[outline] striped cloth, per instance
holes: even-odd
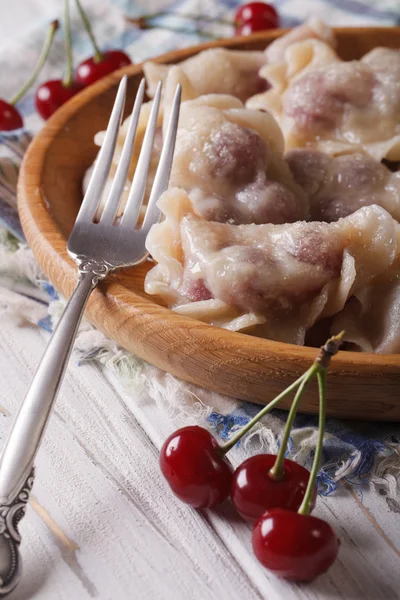
[[[29,250],[23,244],[23,235],[17,215],[15,189],[20,162],[30,138],[42,125],[40,118],[35,114],[32,90],[18,105],[26,123],[26,130],[8,134],[0,134],[0,277],[0,307],[51,332],[55,318],[60,312],[64,304],[51,285],[44,279]],[[236,0],[139,0],[134,2],[130,0],[83,0],[102,49],[122,46],[136,62],[176,48],[195,44],[212,36],[230,36],[232,28],[199,21],[197,32],[191,22],[179,16],[161,16],[154,19],[155,29],[140,31],[128,24],[126,18],[165,10],[182,15],[192,14],[229,19],[240,2]],[[187,422],[201,422],[217,433],[221,439],[228,439],[236,429],[249,421],[260,407],[221,396],[188,385],[160,372],[125,352],[84,321],[76,343],[79,361],[98,360],[114,371],[122,383],[137,381],[138,372],[146,382],[149,395],[165,412]],[[322,494],[331,494],[342,479],[363,490],[367,484],[389,498],[388,510],[400,511],[400,505],[395,501],[400,475],[400,426],[396,424],[359,424],[329,419],[327,425],[327,433],[324,445],[324,463],[319,475],[319,489]],[[12,0],[0,23],[0,97],[9,98],[21,87],[36,61],[45,31],[46,23],[59,16],[59,2],[46,0],[27,3],[23,0]],[[274,4],[279,12],[283,27],[295,26],[310,15],[329,16],[329,25],[393,25],[400,22],[400,0],[301,0],[276,0]],[[316,418],[299,415],[290,442],[290,454],[305,465],[310,464],[316,439]],[[265,448],[275,452],[287,413],[276,409],[257,429],[254,437]],[[76,62],[91,54],[90,42],[81,27],[77,11],[72,9],[72,20],[74,57]],[[41,80],[58,77],[62,74],[64,59],[63,37],[58,34],[49,60],[41,76]]]

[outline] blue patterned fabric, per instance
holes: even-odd
[[[359,487],[371,482],[377,487],[384,486],[390,496],[395,494],[400,472],[400,426],[396,424],[356,423],[328,419],[323,466],[318,477],[319,491],[325,495],[335,491],[339,481],[343,479]],[[195,31],[189,20],[175,16],[158,17],[154,21],[159,27],[144,32],[126,24],[124,16],[135,17],[148,10],[144,3],[127,0],[102,1],[86,0],[86,5],[102,48],[124,47],[136,62],[179,47],[191,45],[207,39],[207,32],[215,36],[228,36],[233,33],[228,26],[210,26],[210,22],[199,22],[200,33]],[[274,4],[280,13],[283,27],[295,26],[312,14],[324,18],[328,14],[330,25],[393,25],[400,22],[400,8],[398,0],[321,0],[275,0]],[[4,227],[19,241],[24,240],[16,209],[15,189],[19,166],[31,134],[36,132],[41,126],[40,118],[34,113],[33,90],[17,105],[24,117],[27,129],[7,134],[0,134],[0,223],[3,227],[2,245],[13,246],[12,238],[4,236]],[[45,25],[42,15],[36,23],[30,23],[29,34],[30,53],[28,61],[18,58],[27,48],[26,35],[11,38],[3,45],[7,51],[4,55],[17,57],[17,68],[11,67],[9,59],[0,58],[0,97],[10,97],[26,79],[39,51]],[[228,440],[235,430],[248,422],[260,408],[256,404],[235,402],[234,409],[212,411],[208,418],[208,425],[224,440]],[[205,0],[201,4],[193,0],[176,0],[172,2],[159,2],[158,6],[183,15],[197,13],[201,5],[202,14],[211,17],[229,18],[240,2],[233,0]],[[305,464],[311,464],[313,453],[313,438],[318,423],[315,417],[298,415],[289,446],[289,453],[299,458]],[[91,48],[86,35],[78,27],[78,16],[73,12],[74,44],[74,56],[77,61],[91,54]],[[61,38],[55,44],[50,61],[43,74],[43,79],[61,75],[63,62],[63,46]],[[282,431],[287,412],[276,410],[263,422],[276,434]],[[56,298],[56,292],[48,282],[42,282],[38,302],[43,302],[43,291],[50,302]],[[36,323],[45,330],[51,331],[51,316],[45,316]],[[96,347],[82,359],[94,359],[99,353]],[[185,31],[168,31],[164,26],[180,29]],[[21,275],[14,274],[17,281]]]

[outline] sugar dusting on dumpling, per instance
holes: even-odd
[[[247,184],[255,179],[258,172],[264,169],[267,161],[267,145],[255,131],[231,122],[226,122],[217,130],[212,130],[209,139],[204,143],[203,150],[208,162],[207,171],[213,178],[228,180],[234,184],[241,185]]]

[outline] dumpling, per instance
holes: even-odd
[[[389,268],[365,286],[361,287],[347,303],[344,308],[333,320],[332,329],[334,333],[345,330],[344,341],[351,345],[353,349],[364,351],[383,353],[400,353],[400,226],[397,226],[396,233],[398,251],[395,260]]]
[[[303,149],[297,149],[289,152],[285,157],[297,182],[303,187],[309,199],[311,220],[331,222],[347,216],[362,207],[376,204],[386,209],[400,223],[400,172],[393,172],[386,166],[366,154],[358,153],[333,157],[319,151]]]
[[[247,106],[270,110],[282,128],[287,149],[309,146],[334,154],[340,154],[363,150],[379,160],[385,157],[391,160],[399,160],[400,153],[400,50],[377,48],[358,61],[341,62],[330,46],[318,40],[307,40],[287,47],[283,63],[265,66],[261,72],[272,86],[271,90],[248,100]]]
[[[307,39],[292,43],[283,49],[283,58],[266,64],[260,70],[260,76],[264,77],[269,83],[269,89],[249,98],[246,102],[247,107],[271,112],[281,125],[285,124],[286,138],[290,135],[289,125],[284,120],[285,115],[283,111],[283,96],[292,82],[298,77],[330,64],[336,63],[340,60],[333,47],[327,43],[317,38],[307,38]]]
[[[245,108],[239,100],[231,96],[219,95],[209,95],[182,103],[173,164],[170,179],[170,186],[184,189],[190,198],[195,214],[207,220],[237,224],[250,223],[284,223],[304,219],[308,213],[308,202],[302,188],[296,183],[283,157],[283,139],[278,126],[269,114]]]
[[[178,65],[183,78],[193,91],[193,98],[203,95],[213,93],[233,95],[243,101],[255,94],[264,91],[268,86],[264,78],[260,77],[258,73],[261,67],[267,61],[264,52],[230,50],[222,48],[211,48],[185,60]],[[165,81],[172,66],[150,62],[144,62],[143,68],[147,84],[147,92],[149,97],[153,97],[159,80]]]
[[[268,64],[284,62],[285,52],[288,47],[293,44],[308,39],[319,39],[335,48],[336,40],[332,29],[325,23],[317,17],[310,17],[305,23],[294,28],[284,35],[278,38],[268,46],[265,51]]]
[[[212,314],[216,304],[219,311],[217,324],[221,324],[224,307],[236,322],[241,318],[246,328],[257,325],[254,332],[263,337],[303,344],[306,330],[319,319],[336,313],[342,309],[350,296],[376,276],[386,270],[393,260],[396,252],[395,223],[389,214],[379,206],[364,207],[352,215],[333,224],[301,222],[283,225],[232,225],[204,221],[190,214],[183,217],[177,232],[178,215],[154,226],[148,237],[147,246],[153,257],[159,264],[148,273],[145,284],[147,293],[161,295],[170,307],[185,314],[191,314],[191,302],[195,302],[192,315],[200,319],[199,312],[203,309],[203,320],[216,324]],[[180,217],[186,212],[181,198]]]

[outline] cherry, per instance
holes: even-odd
[[[276,456],[271,454],[260,454],[245,460],[234,472],[231,489],[231,499],[236,509],[243,518],[251,522],[256,521],[267,509],[282,508],[293,511],[297,511],[303,501],[309,477],[309,471],[296,462],[286,459],[284,461],[282,478],[278,480],[274,479],[269,473],[276,461]],[[314,489],[312,508],[315,506],[316,490]]]
[[[288,579],[298,581],[310,581],[327,571],[336,558],[339,547],[339,541],[335,533],[328,523],[316,517],[297,513],[284,509],[277,508],[266,511],[255,524],[252,537],[253,550],[258,560],[267,568],[279,576]]]
[[[35,104],[37,112],[41,115],[43,119],[47,120],[58,108],[64,104],[78,92],[82,89],[80,85],[75,83],[66,86],[63,81],[59,79],[45,81],[37,90],[35,98]]]
[[[75,73],[75,81],[83,86],[87,86],[90,85],[101,78],[122,67],[132,64],[131,60],[127,54],[120,50],[111,50],[102,53],[100,59],[97,61],[95,56],[88,59],[79,64]]]
[[[279,17],[277,12],[272,5],[262,2],[251,2],[238,8],[235,14],[235,31],[236,35],[248,35],[254,32],[271,29],[279,27]]]
[[[19,112],[13,105],[6,101],[0,98],[0,131],[9,131],[17,129],[23,127],[23,121],[21,116]]]
[[[228,497],[232,478],[232,467],[219,451],[219,445],[213,436],[204,428],[197,426],[188,426],[178,430],[168,437],[162,447],[160,455],[160,464],[161,470],[175,495],[184,502],[196,508],[210,507],[222,502]]]
[[[131,64],[132,62],[129,56],[124,52],[120,50],[111,50],[104,52],[100,52],[88,17],[80,1],[81,0],[75,0],[79,12],[85,29],[90,39],[94,52],[93,56],[80,63],[75,73],[75,78],[76,82],[85,87],[118,69]]]

